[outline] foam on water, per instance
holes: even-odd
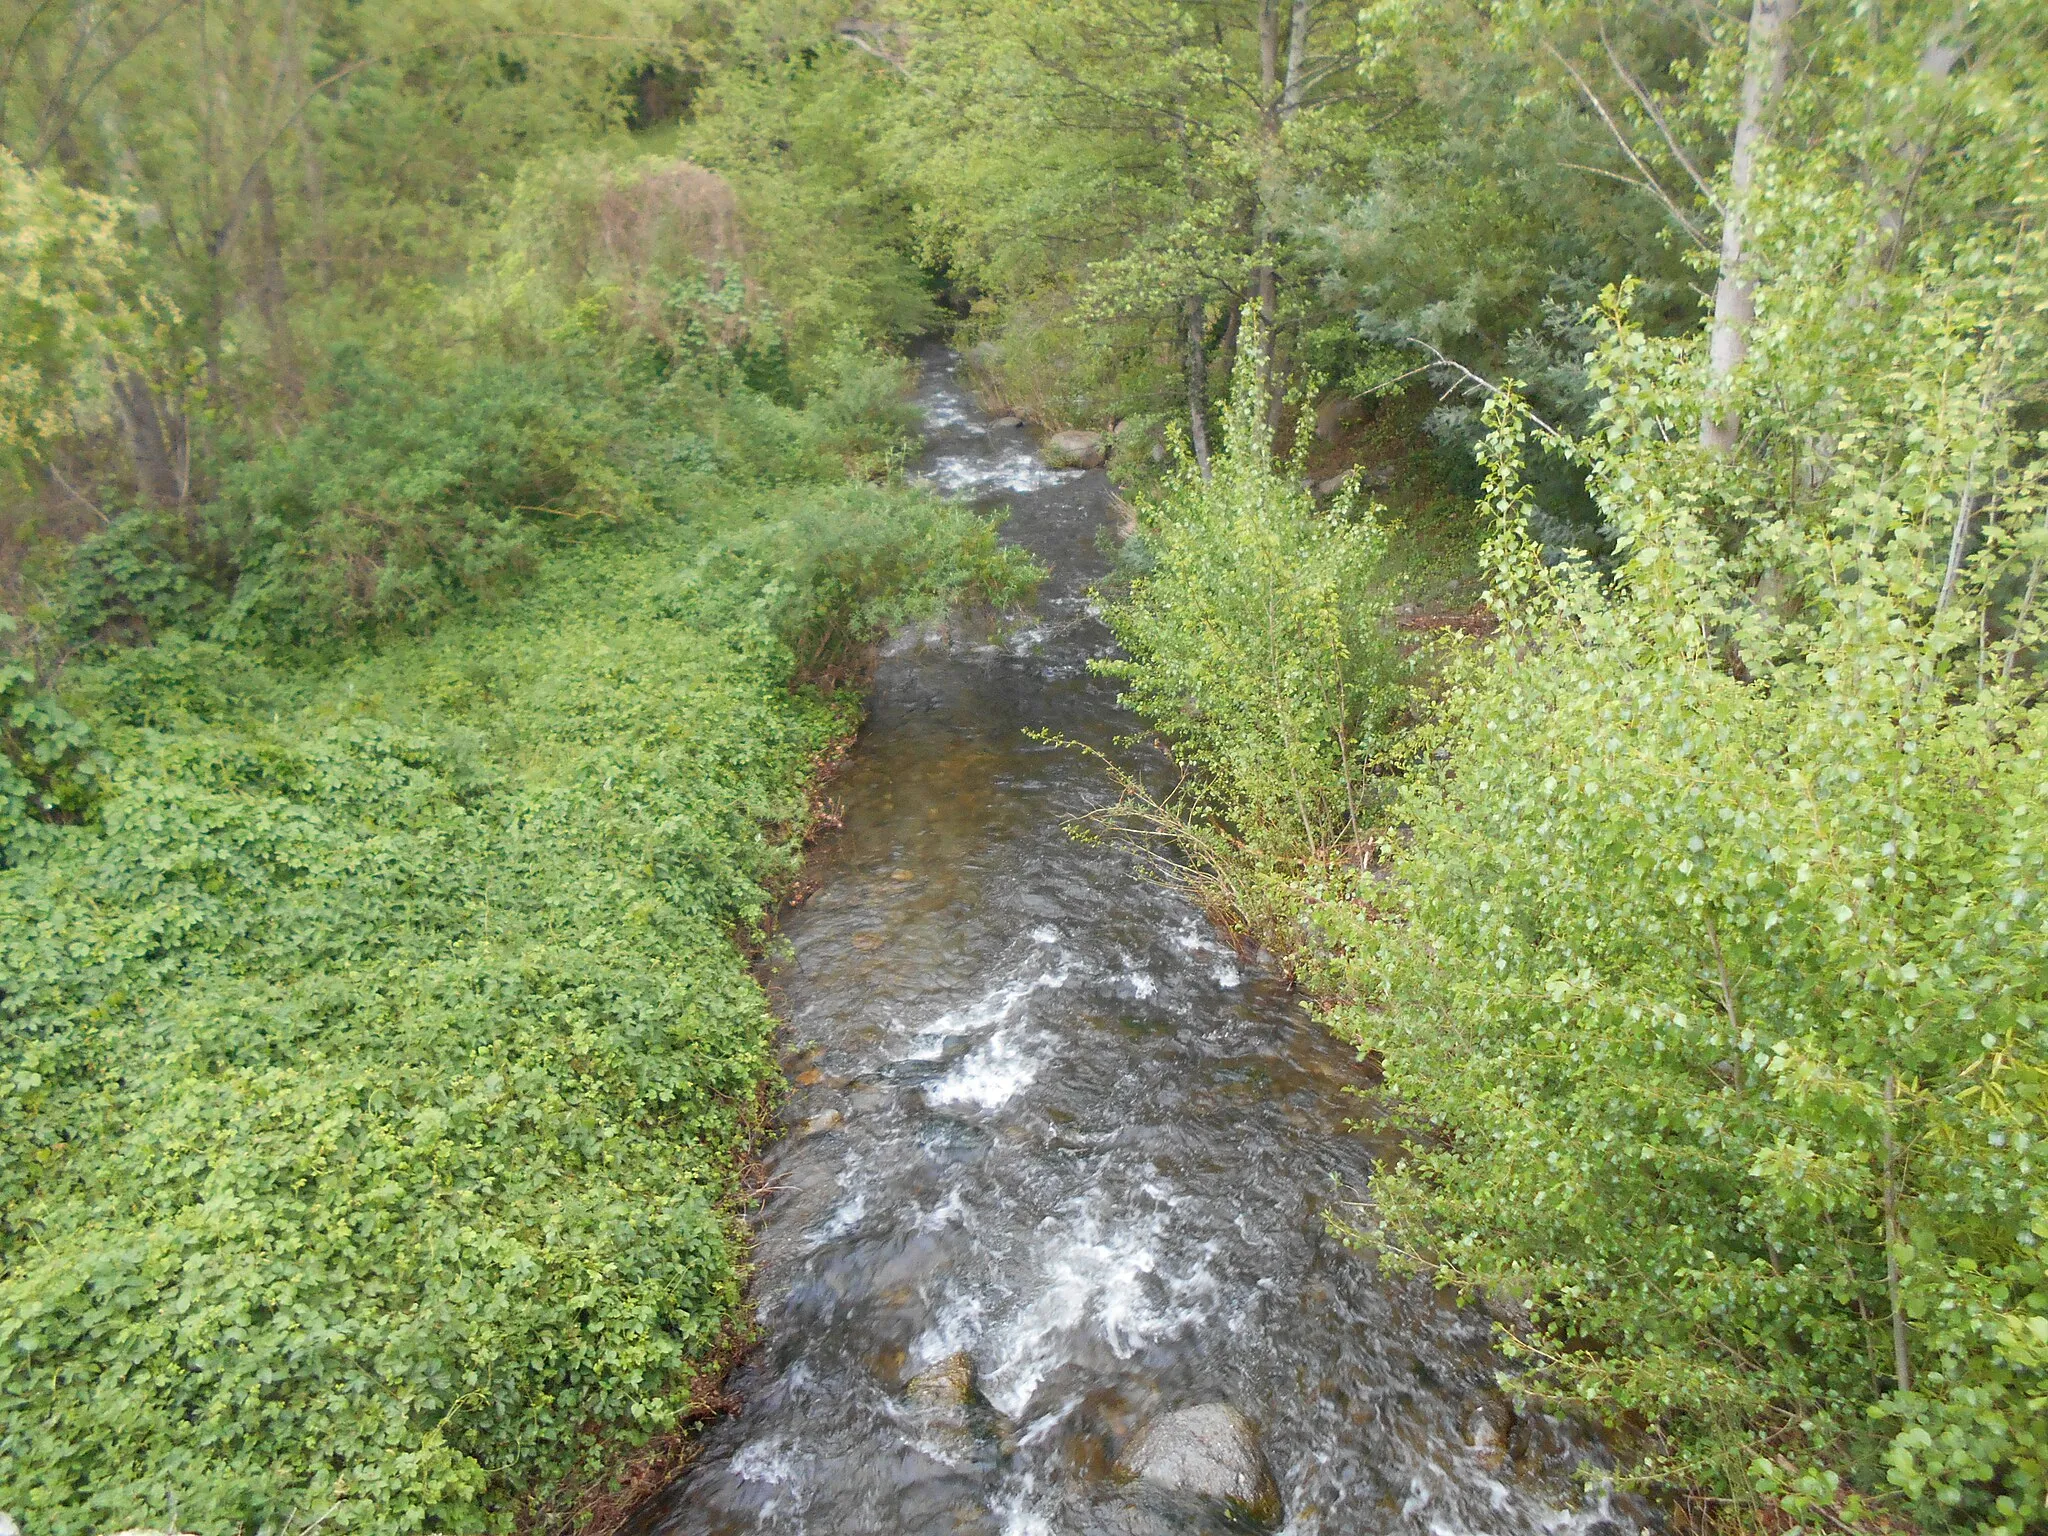
[[[1110,510],[1105,477],[1044,467],[1023,431],[989,431],[943,355],[926,372],[927,481],[950,495],[1007,500],[1005,532],[1049,566],[1034,616],[999,635],[980,619],[909,626],[884,646],[863,741],[832,783],[845,825],[819,847],[821,885],[780,923],[788,942],[771,984],[806,1063],[782,1112],[793,1133],[768,1150],[754,1294],[761,1344],[732,1380],[743,1409],[703,1434],[704,1453],[637,1536],[960,1536],[1125,1536],[1134,1531],[1216,1536],[1217,1522],[1148,1508],[1108,1470],[1149,1416],[1181,1406],[1228,1401],[1255,1417],[1287,1506],[1286,1536],[1631,1536],[1643,1513],[1625,1500],[1587,1495],[1578,1471],[1601,1453],[1590,1436],[1530,1412],[1517,1419],[1507,1460],[1468,1441],[1477,1404],[1500,1397],[1487,1317],[1378,1272],[1325,1225],[1332,1200],[1365,1203],[1376,1145],[1354,1131],[1364,1084],[1353,1050],[1317,1028],[1283,980],[1233,948],[1186,898],[1141,876],[1123,852],[1069,838],[1070,820],[1117,797],[1099,761],[1034,739],[1041,728],[1119,754],[1136,725],[1087,662],[1114,652],[1089,595],[1108,567],[1096,535]],[[950,1404],[908,1383],[963,1352],[974,1362],[981,1396]]]
[[[906,1058],[913,1060],[937,1060],[945,1057],[948,1041],[985,1032],[1018,1016],[1035,994],[1044,991],[1057,991],[1066,987],[1073,974],[1071,966],[1063,965],[1050,969],[1040,968],[1032,974],[1007,977],[966,1007],[947,1010],[916,1030]]]
[[[945,494],[975,496],[997,492],[1025,495],[1080,479],[1085,472],[1077,469],[1055,469],[1045,465],[1029,443],[1018,442],[1005,445],[993,453],[973,452],[941,454],[920,478]]]
[[[1001,1107],[1036,1080],[1040,1067],[1040,1059],[1026,1050],[1016,1034],[1001,1030],[970,1052],[946,1077],[926,1091],[926,1102],[934,1106],[974,1106],[987,1111]]]
[[[1149,1345],[1196,1327],[1215,1311],[1220,1289],[1204,1264],[1161,1266],[1171,1209],[1155,1209],[1148,1217],[1116,1224],[1102,1211],[1100,1197],[1082,1196],[1040,1226],[1037,1282],[1025,1304],[988,1343],[983,1386],[993,1404],[1012,1417],[1022,1413],[1046,1378],[1061,1365],[1096,1348],[1125,1361]]]

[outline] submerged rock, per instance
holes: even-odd
[[[1511,1437],[1516,1426],[1516,1417],[1511,1403],[1503,1393],[1489,1393],[1471,1410],[1466,1427],[1466,1437],[1480,1466],[1491,1472],[1499,1472],[1507,1466],[1511,1453]]]
[[[1101,467],[1106,459],[1104,440],[1099,433],[1077,430],[1054,433],[1044,444],[1043,455],[1047,464],[1055,468],[1075,468],[1092,469]]]
[[[979,1389],[973,1356],[963,1351],[924,1369],[910,1379],[905,1388],[905,1399],[918,1448],[959,1472],[993,1473],[1014,1449],[1013,1427],[986,1399]]]
[[[922,1406],[934,1408],[954,1408],[964,1412],[977,1400],[976,1369],[972,1355],[962,1350],[911,1378],[906,1389],[907,1397]]]
[[[1137,1435],[1117,1465],[1120,1473],[1161,1487],[1222,1501],[1233,1515],[1264,1525],[1278,1525],[1283,1513],[1279,1489],[1259,1444],[1256,1428],[1246,1416],[1226,1404],[1212,1403],[1179,1410],[1151,1421]]]

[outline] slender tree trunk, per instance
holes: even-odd
[[[259,167],[255,185],[259,269],[255,289],[257,305],[268,335],[274,381],[280,393],[289,401],[296,401],[301,392],[295,342],[290,325],[288,289],[285,276],[274,189],[266,167]]]
[[[1206,422],[1206,328],[1204,302],[1200,295],[1191,295],[1185,300],[1188,404],[1192,446],[1201,477],[1206,481],[1212,476]]]
[[[1277,302],[1277,278],[1268,247],[1272,232],[1281,124],[1279,114],[1280,0],[1262,0],[1260,19],[1260,104],[1261,159],[1254,233],[1255,246],[1259,264],[1254,278],[1264,342],[1263,361],[1270,390],[1271,346]]]
[[[1897,197],[1886,207],[1879,220],[1882,243],[1880,259],[1887,271],[1895,264],[1904,247],[1909,210],[1920,178],[1933,150],[1928,143],[1903,138],[1892,145],[1892,152],[1906,164],[1906,177]],[[1921,54],[1918,71],[1930,82],[1945,80],[1964,56],[1964,47],[1950,39],[1967,23],[1967,12],[1959,12],[1935,30]]]
[[[1281,114],[1283,122],[1292,118],[1301,104],[1304,63],[1307,39],[1311,20],[1312,0],[1293,0],[1290,22],[1286,67],[1281,102]]]
[[[1755,286],[1746,264],[1746,205],[1753,183],[1759,150],[1768,136],[1768,118],[1784,85],[1790,54],[1789,26],[1800,0],[1754,0],[1748,30],[1746,59],[1730,171],[1730,193],[1723,225],[1719,270],[1709,345],[1711,383],[1717,388],[1725,383],[1746,357],[1749,328],[1755,317]],[[1732,449],[1740,432],[1739,415],[1732,409],[1716,413],[1711,404],[1701,419],[1700,440],[1711,452],[1726,453]]]
[[[1260,189],[1258,295],[1264,348],[1263,363],[1269,427],[1277,431],[1284,411],[1285,396],[1277,313],[1277,271],[1267,250],[1278,221],[1275,205],[1280,189],[1285,128],[1301,104],[1307,40],[1312,16],[1312,0],[1291,0],[1285,55],[1285,71],[1282,75],[1279,0],[1265,0],[1261,15],[1261,77],[1265,147]]]
[[[1896,1075],[1887,1074],[1884,1092],[1885,1114],[1883,1128],[1884,1179],[1883,1212],[1887,1267],[1887,1286],[1891,1315],[1896,1386],[1900,1392],[1911,1392],[1913,1387],[1907,1321],[1902,1299],[1902,1279],[1898,1257],[1902,1236],[1898,1215],[1898,1163],[1893,1121],[1896,1107]]]

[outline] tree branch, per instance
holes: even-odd
[[[1624,154],[1643,178],[1643,183],[1662,203],[1687,234],[1704,248],[1713,248],[1704,234],[1656,178],[1599,96],[1576,67],[1552,44],[1546,41],[1544,48],[1572,78],[1607,128]]]

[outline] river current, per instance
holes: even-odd
[[[991,641],[984,627],[907,632],[886,648],[861,744],[831,789],[845,820],[820,851],[816,893],[786,916],[773,984],[794,1050],[786,1136],[770,1150],[753,1285],[762,1341],[731,1378],[741,1409],[706,1430],[703,1454],[640,1522],[663,1536],[750,1532],[840,1536],[1088,1536],[1238,1530],[1224,1511],[1119,1480],[1112,1469],[1132,1434],[1156,1413],[1226,1402],[1254,1420],[1281,1491],[1288,1535],[1633,1536],[1637,1521],[1574,1478],[1590,1445],[1553,1420],[1509,1415],[1484,1315],[1387,1276],[1327,1233],[1326,1212],[1365,1197],[1374,1155],[1354,1055],[1311,1020],[1281,980],[1241,958],[1186,899],[1141,877],[1126,854],[1073,841],[1063,823],[1115,794],[1096,764],[1027,734],[1039,728],[1110,749],[1134,724],[1087,662],[1112,650],[1088,595],[1109,565],[1097,538],[1113,503],[1103,474],[1047,468],[1027,430],[994,426],[972,401],[951,351],[931,350],[919,386],[928,442],[919,473],[941,491],[1008,514],[1004,533],[1051,568],[1030,620]],[[936,1412],[914,1378],[970,1359],[976,1386],[969,1405]]]

